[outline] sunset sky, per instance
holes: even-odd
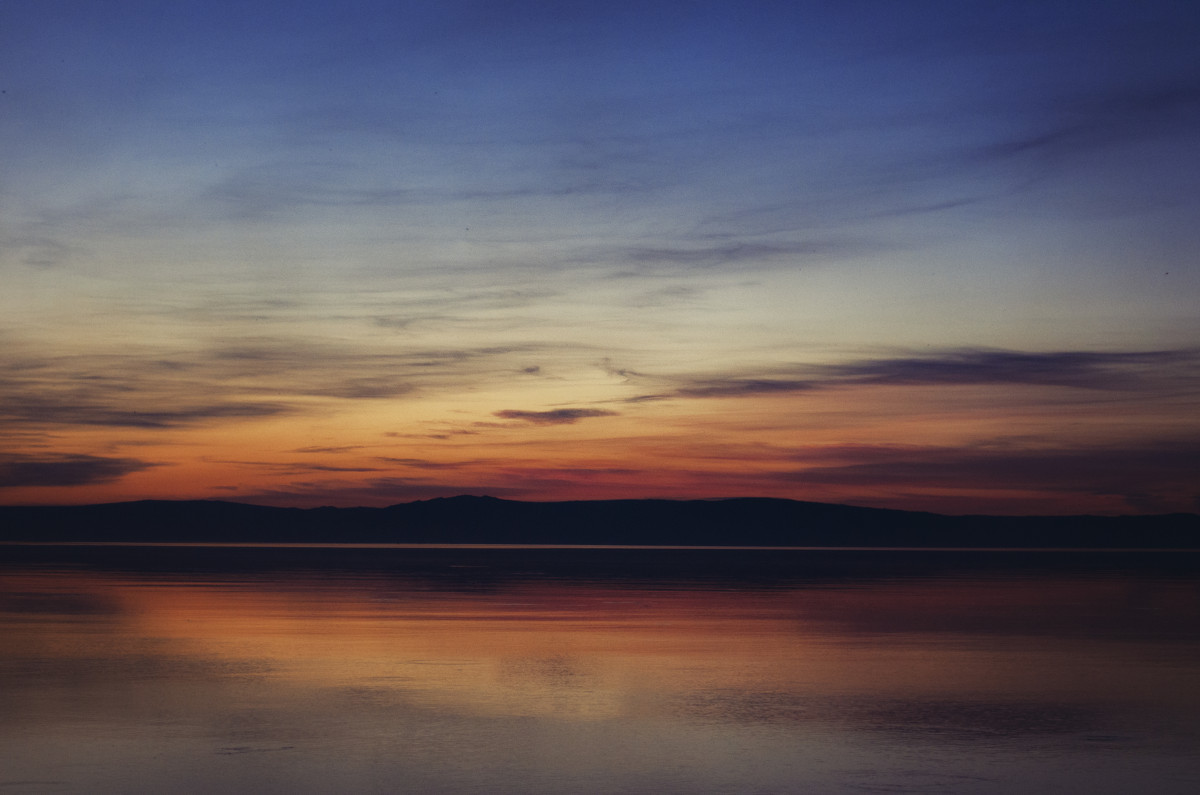
[[[0,504],[82,503],[152,498],[216,498],[281,505],[379,505],[466,493],[530,500],[767,496],[957,513],[1150,513],[1200,509],[1200,7],[1194,0],[721,2],[118,2],[111,0],[0,0]]]

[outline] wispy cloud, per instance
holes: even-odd
[[[701,244],[687,247],[649,247],[629,249],[623,256],[626,261],[639,265],[679,265],[697,268],[714,268],[752,264],[762,265],[781,261],[789,265],[796,265],[817,256],[843,255],[851,253],[860,253],[866,248],[863,241],[852,239],[827,239],[781,243],[769,243],[745,241],[728,241],[713,243],[704,239]]]
[[[1188,79],[1175,78],[1168,82],[1143,84],[1118,90],[1084,93],[1074,98],[1056,101],[1053,112],[1060,118],[1045,124],[1042,130],[995,144],[983,150],[979,156],[986,158],[1009,158],[1031,156],[1057,158],[1174,133],[1192,128],[1200,119],[1200,70]]]
[[[364,180],[363,175],[353,173],[346,165],[333,162],[321,163],[307,161],[301,164],[285,161],[249,166],[213,186],[200,197],[200,201],[211,203],[244,220],[276,217],[283,213],[306,207],[323,208],[338,207],[391,206],[413,202],[422,198],[421,192],[399,186],[371,186],[354,183]]]
[[[0,262],[6,259],[35,268],[53,268],[64,264],[74,257],[79,256],[83,253],[81,249],[58,238],[49,236],[44,233],[39,234],[36,230],[26,234],[13,235],[0,240]]]
[[[519,371],[523,362],[511,360],[536,348],[525,346],[496,346],[456,349],[361,347],[283,337],[243,341],[190,350],[145,346],[126,355],[62,355],[44,358],[0,352],[0,421],[27,426],[73,425],[142,428],[171,428],[215,422],[270,417],[301,411],[315,398],[352,401],[392,399],[420,391],[454,390],[490,377]]]
[[[309,461],[286,461],[248,460],[205,458],[205,463],[237,468],[251,471],[290,474],[303,474],[317,472],[350,473],[365,473],[382,471],[380,467],[364,466],[345,466],[333,464],[316,463]]]

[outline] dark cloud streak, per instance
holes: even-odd
[[[860,489],[943,489],[1056,491],[1092,495],[1117,495],[1138,512],[1177,510],[1192,507],[1180,504],[1180,494],[1200,506],[1200,439],[1141,442],[1135,445],[1100,447],[915,447],[849,446],[840,450],[821,450],[821,458],[840,454],[851,460],[839,465],[822,465],[777,475],[778,479],[798,483],[842,486]]]
[[[926,355],[870,359],[825,365],[797,365],[782,371],[758,375],[735,373],[677,379],[673,389],[626,398],[626,402],[633,403],[674,398],[725,398],[797,393],[823,389],[897,385],[908,386],[1032,385],[1107,391],[1133,391],[1157,389],[1168,383],[1184,389],[1200,389],[1200,351],[1192,349],[1123,352],[1117,351],[1081,351],[1029,352],[983,349],[956,349]]]
[[[1200,352],[1192,350],[1173,350],[1130,352],[1067,351],[1034,353],[998,350],[961,349],[930,356],[871,360],[819,368],[831,377],[859,383],[918,385],[1029,384],[1096,389],[1125,389],[1136,388],[1155,375],[1195,367],[1200,361]]]
[[[292,410],[287,404],[275,402],[259,402],[193,404],[171,409],[121,409],[98,402],[90,398],[80,401],[53,397],[44,400],[16,398],[0,400],[0,415],[12,421],[32,424],[69,425],[157,429],[172,428],[211,421],[261,418],[285,414]]]
[[[573,424],[582,419],[610,416],[615,416],[617,412],[599,409],[580,409],[559,409],[543,411],[505,410],[493,412],[494,416],[506,419],[523,421],[536,425],[548,425]]]
[[[676,394],[681,397],[700,398],[727,397],[740,397],[799,392],[819,388],[820,383],[803,380],[791,379],[775,379],[734,378],[726,380],[702,381],[679,389]],[[643,395],[640,400],[652,399]]]
[[[9,456],[0,458],[0,488],[49,486],[56,487],[109,483],[120,479],[126,475],[156,466],[156,464],[132,458],[112,458],[89,455],[62,455],[58,456]]]

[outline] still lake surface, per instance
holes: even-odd
[[[331,792],[509,793],[1191,793],[1200,792],[1200,553],[903,552],[791,551],[0,546],[0,793]]]

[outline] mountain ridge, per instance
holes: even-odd
[[[0,506],[0,542],[103,542],[420,543],[680,545],[721,546],[1107,548],[1182,549],[1200,548],[1200,514],[1032,516],[952,515],[772,498],[740,497],[711,500],[630,499],[526,502],[472,494],[395,504],[383,508],[345,507],[287,508],[219,500],[146,500],[73,506]]]

